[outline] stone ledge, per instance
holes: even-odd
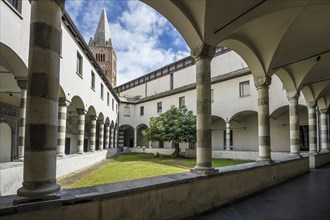
[[[65,206],[67,211],[73,205],[77,205],[92,204],[104,201],[122,200],[128,202],[127,198],[136,197],[158,193],[161,191],[177,191],[179,196],[182,190],[193,190],[188,187],[193,187],[198,193],[199,185],[202,184],[200,187],[219,181],[220,186],[223,181],[227,181],[232,178],[241,178],[251,172],[266,173],[262,175],[267,175],[268,171],[265,170],[271,169],[272,173],[268,174],[267,181],[273,184],[262,186],[247,190],[238,189],[243,191],[234,196],[230,196],[223,201],[215,202],[219,205],[224,204],[228,202],[270,186],[277,183],[301,174],[308,171],[308,158],[296,159],[298,158],[286,158],[281,160],[277,160],[274,164],[266,164],[250,163],[218,168],[219,172],[211,175],[201,175],[189,172],[149,178],[121,182],[94,186],[91,187],[61,190],[62,195],[61,199],[57,200],[29,203],[16,205],[12,205],[16,196],[10,196],[0,197],[0,216],[9,217],[17,213],[23,216],[30,213],[37,218],[39,212],[30,212],[41,210],[57,210],[61,207]],[[214,206],[211,204],[202,204],[197,210],[206,210]],[[288,175],[279,168],[280,166],[292,167]],[[259,184],[257,179],[255,180],[250,180],[252,185]],[[174,216],[179,216],[184,215],[183,213],[178,213]],[[164,200],[157,200],[156,203],[162,203]],[[192,213],[188,210],[183,210],[184,213]],[[166,193],[162,195],[169,199]],[[176,197],[173,197],[173,202],[176,202]],[[227,192],[221,192],[226,195]],[[274,172],[279,174],[274,174]]]

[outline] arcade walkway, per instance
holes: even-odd
[[[304,220],[326,220],[330,219],[330,163],[328,165],[318,169],[312,169],[309,173],[265,191],[247,199],[201,215],[187,219],[191,220],[244,220]]]

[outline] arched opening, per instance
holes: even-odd
[[[9,162],[12,160],[12,131],[10,126],[6,123],[0,123],[0,132],[1,136],[0,141],[0,163]]]
[[[287,104],[286,106],[282,106],[273,111],[270,115],[270,125],[271,141],[272,151],[283,151],[290,152],[290,128],[289,111],[289,107]],[[300,143],[300,151],[308,151],[309,149],[308,121],[308,114],[306,106],[299,105],[298,108],[299,125]]]
[[[245,111],[244,111],[236,113],[235,115],[231,117],[230,122],[230,127],[232,131],[232,135],[233,149],[236,150],[254,151],[258,151],[258,116],[257,112],[249,110]]]
[[[225,140],[226,124],[224,119],[218,116],[212,116],[212,128],[211,126],[212,132],[212,150],[223,150],[225,147]]]
[[[119,129],[119,144],[123,143],[122,144],[123,147],[134,147],[134,130],[132,126],[128,125],[121,125]]]
[[[66,137],[66,142],[65,146],[66,150],[66,154],[74,154],[78,152],[78,139],[79,129],[84,129],[84,133],[86,131],[85,126],[85,121],[83,121],[84,125],[79,127],[80,120],[79,119],[79,114],[83,114],[85,117],[85,111],[84,104],[81,98],[77,96],[74,96],[71,101],[70,105],[68,106],[67,110]],[[85,139],[83,141],[85,146],[86,141],[85,140]]]
[[[136,129],[137,129],[137,146],[144,147],[148,147],[149,145],[149,144],[148,140],[144,139],[143,135],[142,134],[143,131],[148,128],[148,126],[144,124],[140,124],[142,125],[138,125]]]

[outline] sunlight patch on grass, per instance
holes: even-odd
[[[139,162],[127,162],[123,163],[117,162],[110,162],[109,164],[83,179],[69,186],[68,188],[74,188],[90,186],[96,185],[123,181],[143,178],[157,176],[186,172],[189,170],[180,168],[174,166],[170,166],[162,164],[158,164],[150,162],[141,161]]]

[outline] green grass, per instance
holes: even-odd
[[[157,176],[180,173],[189,171],[189,168],[195,166],[195,159],[183,159],[185,158],[174,159],[168,156],[154,157],[153,154],[126,154],[120,155],[112,160],[111,160],[103,167],[97,170],[93,173],[69,186],[67,188],[76,188],[110,183],[143,178]],[[250,161],[241,161],[218,159],[212,160],[213,167],[217,167],[226,166],[245,163]]]

